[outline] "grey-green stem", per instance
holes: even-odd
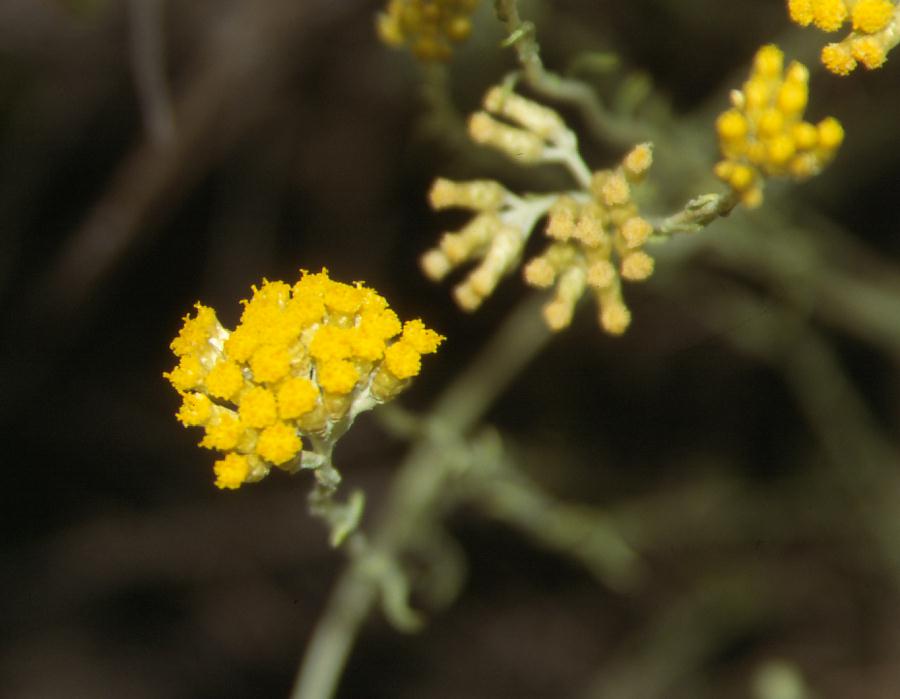
[[[333,696],[359,629],[379,597],[380,585],[365,561],[372,555],[395,558],[431,518],[440,517],[443,486],[452,474],[453,462],[442,456],[443,435],[463,436],[477,424],[492,404],[547,343],[551,336],[542,319],[540,309],[543,299],[534,294],[515,309],[470,366],[451,385],[438,400],[426,420],[430,425],[414,445],[395,478],[380,520],[369,545],[361,534],[353,534],[348,541],[351,559],[338,581],[309,643],[290,699],[327,699]]]

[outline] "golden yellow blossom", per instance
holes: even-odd
[[[892,0],[788,0],[787,6],[791,20],[804,27],[812,24],[825,32],[836,32],[849,20],[852,30],[841,41],[828,43],[821,51],[821,60],[828,70],[838,75],[848,75],[860,64],[869,69],[879,68],[886,60],[888,52],[900,43],[900,4]]]
[[[331,280],[326,270],[316,274],[303,273],[295,285],[264,280],[244,303],[240,323],[232,332],[222,327],[212,309],[197,303],[195,315],[187,317],[171,347],[180,362],[164,375],[183,397],[177,416],[182,425],[204,427],[201,446],[225,453],[215,464],[216,486],[229,489],[263,478],[273,465],[293,472],[304,464],[304,449],[329,449],[359,413],[397,395],[419,371],[421,355],[435,352],[444,338],[415,319],[402,325],[383,297],[359,283],[351,285]],[[322,461],[310,460],[308,467],[315,468]]]
[[[782,52],[772,44],[761,48],[756,54],[752,71],[741,91],[732,91],[732,108],[720,114],[716,122],[719,145],[723,158],[714,168],[715,174],[733,190],[747,206],[758,206],[762,201],[763,182],[766,177],[785,176],[801,180],[817,174],[834,156],[843,139],[843,131],[838,121],[830,117],[815,125],[802,120],[808,97],[808,70],[801,63],[793,62],[784,70]]]

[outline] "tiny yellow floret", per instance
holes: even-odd
[[[315,385],[308,377],[294,377],[285,381],[278,390],[277,401],[279,417],[283,420],[295,419],[311,411],[316,405],[319,397],[319,393]]]
[[[271,391],[261,386],[257,386],[248,390],[241,396],[238,410],[241,420],[250,427],[257,428],[263,428],[275,422],[277,415],[276,400]]]
[[[848,11],[844,0],[817,0],[813,9],[813,24],[824,31],[829,32],[837,31],[841,27],[848,17]]]
[[[291,355],[287,347],[279,345],[267,344],[260,347],[254,352],[249,361],[254,381],[258,382],[273,383],[279,381],[289,373],[291,362]]]
[[[214,397],[229,400],[243,387],[244,379],[241,369],[234,361],[221,361],[214,366],[206,377],[205,384],[210,395]]]
[[[791,20],[801,26],[807,26],[812,23],[814,17],[813,4],[813,0],[788,0],[788,9]]]
[[[406,322],[403,327],[402,340],[412,346],[415,350],[421,354],[429,354],[435,352],[445,338],[436,332],[427,328],[421,320],[417,319]]]
[[[334,394],[343,395],[350,393],[355,387],[360,377],[358,369],[352,362],[342,359],[328,359],[318,364],[317,375],[317,382],[325,392]]]
[[[224,451],[228,451],[237,447],[244,434],[245,428],[236,415],[229,411],[215,415],[206,425],[204,438],[200,443],[202,447]]]
[[[216,477],[215,486],[221,489],[236,489],[242,485],[246,479],[250,469],[248,459],[245,455],[233,453],[229,453],[222,459],[216,461],[213,468]]]
[[[870,70],[879,68],[886,62],[886,52],[882,43],[875,38],[866,36],[855,39],[851,43],[851,50],[853,57]]]
[[[184,395],[182,405],[176,415],[180,422],[185,426],[201,426],[208,422],[212,414],[212,404],[209,398],[205,394],[199,393],[188,393]]]
[[[406,379],[414,376],[418,374],[420,370],[420,362],[421,354],[409,343],[401,340],[395,343],[388,348],[385,353],[385,366],[393,375],[399,379]]]
[[[862,33],[872,34],[882,31],[888,25],[896,7],[888,0],[857,0],[852,8],[851,14],[853,29]]]
[[[829,43],[821,50],[821,61],[829,71],[837,75],[845,76],[850,74],[857,67],[857,62],[854,58],[849,47],[843,43]]]
[[[277,422],[261,432],[256,445],[256,450],[260,457],[273,464],[280,465],[294,458],[302,450],[302,441],[295,428],[284,422]]]

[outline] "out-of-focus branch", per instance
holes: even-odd
[[[886,439],[856,388],[846,375],[833,351],[822,337],[794,312],[769,305],[762,309],[759,301],[736,291],[721,296],[709,311],[708,318],[730,326],[725,336],[737,347],[775,365],[780,368],[802,411],[833,466],[833,472],[868,535],[877,545],[896,582],[900,585],[900,550],[896,545],[900,522],[897,510],[900,499],[900,482],[893,470],[900,457],[897,448]],[[730,325],[735,317],[752,317],[754,321],[735,328]]]
[[[648,132],[644,125],[637,127],[632,123],[615,115],[605,108],[591,86],[579,80],[566,78],[546,69],[543,64],[536,38],[536,28],[531,22],[523,21],[519,14],[518,0],[495,0],[495,9],[498,17],[509,33],[505,43],[515,49],[525,80],[530,88],[542,97],[571,105],[577,109],[594,135],[609,142],[624,146],[647,140]]]
[[[379,523],[372,536],[372,554],[393,559],[424,532],[432,531],[444,512],[447,483],[458,465],[453,453],[446,448],[448,441],[456,442],[473,428],[493,402],[551,338],[551,334],[544,324],[539,311],[541,299],[533,295],[516,308],[475,360],[444,393],[428,416],[428,424],[395,478]],[[292,699],[328,699],[336,689],[340,675],[359,630],[377,599],[379,582],[366,567],[367,554],[354,557],[338,580],[304,656],[292,694]]]
[[[106,190],[73,235],[43,279],[37,295],[44,308],[62,317],[81,305],[137,239],[149,220],[160,217],[178,202],[221,152],[240,137],[272,100],[297,63],[296,56],[302,53],[305,39],[354,9],[356,2],[274,0],[266,3],[239,2],[212,28],[174,105],[174,119],[179,128],[174,138],[163,145],[143,140],[124,158]]]
[[[163,30],[164,11],[163,0],[129,0],[129,10],[132,69],[145,127],[150,140],[159,145],[167,143],[173,138],[175,127],[173,109],[165,75],[165,40]]]

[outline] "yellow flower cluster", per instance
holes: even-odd
[[[804,27],[811,24],[826,32],[838,32],[849,19],[853,30],[841,41],[827,44],[822,50],[821,57],[823,64],[832,72],[839,75],[846,75],[853,71],[859,63],[868,69],[874,69],[882,66],[889,51],[900,43],[900,5],[890,0],[788,0],[788,9],[791,20]]]
[[[305,437],[313,450],[328,449],[359,413],[396,396],[420,370],[420,355],[435,352],[443,338],[417,319],[402,324],[383,297],[359,283],[350,286],[330,279],[326,270],[314,275],[304,272],[294,285],[264,280],[245,304],[239,325],[231,332],[220,324],[213,309],[197,303],[195,315],[185,317],[183,326],[171,346],[180,363],[164,375],[184,399],[176,417],[186,426],[201,426],[206,433],[199,445],[225,453],[215,464],[216,486],[229,489],[265,477],[273,464],[292,473],[303,466]],[[319,462],[311,457],[310,468]]]
[[[547,215],[546,233],[552,242],[523,268],[527,284],[540,288],[555,286],[555,296],[544,308],[544,319],[551,329],[560,330],[570,325],[576,303],[591,288],[600,306],[599,323],[610,334],[623,334],[630,322],[630,314],[622,298],[621,280],[641,281],[653,274],[654,261],[643,249],[654,227],[640,215],[632,197],[632,187],[642,180],[653,161],[650,143],[633,148],[615,169],[590,172],[577,152],[577,140],[557,112],[497,86],[488,92],[483,103],[485,111],[476,112],[468,121],[471,139],[496,149],[522,164],[557,163],[567,166],[583,188],[574,192],[518,197],[493,180],[458,182],[438,178],[429,193],[432,209],[465,208],[475,215],[461,230],[445,233],[437,246],[424,254],[420,262],[426,275],[435,280],[443,279],[452,269],[475,259],[478,266],[453,290],[456,301],[464,310],[475,310],[494,289],[502,276],[518,267],[524,245],[539,219]]]
[[[580,200],[568,195],[560,196],[550,209],[546,234],[553,241],[542,254],[532,259],[523,269],[527,284],[540,288],[556,285],[555,298],[544,307],[544,317],[550,329],[559,330],[570,325],[576,303],[588,288],[593,292],[599,307],[599,321],[602,328],[610,334],[621,335],[630,323],[631,315],[622,298],[620,280],[639,281],[647,279],[653,272],[655,261],[642,249],[653,231],[652,225],[640,215],[631,197],[631,186],[641,180],[652,163],[652,151],[649,144],[642,144],[631,150],[616,169],[595,172],[592,176],[589,199]]]
[[[377,27],[380,38],[390,46],[408,46],[416,57],[424,61],[444,61],[450,58],[454,45],[465,40],[471,32],[471,16],[478,4],[478,0],[390,0],[384,12],[378,15]]]
[[[740,91],[734,90],[731,95],[732,107],[717,118],[716,128],[723,159],[715,166],[714,173],[737,193],[745,205],[753,207],[761,204],[763,178],[769,176],[788,176],[800,180],[816,175],[833,157],[843,140],[843,129],[836,119],[829,117],[814,125],[802,119],[808,96],[808,68],[795,61],[783,70],[783,53],[772,44],[757,51],[749,79]]]

